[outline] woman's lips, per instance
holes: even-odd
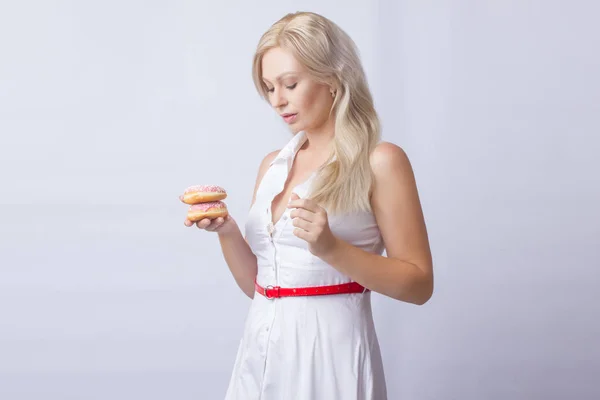
[[[297,114],[289,114],[291,115],[283,116],[284,121],[289,124],[290,123],[294,122],[296,118]]]

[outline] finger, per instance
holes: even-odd
[[[294,192],[293,191],[288,201],[288,209],[289,207],[290,206],[296,204],[296,202],[301,198]]]
[[[300,228],[294,228],[293,233],[296,236],[306,241],[309,241],[309,233]]]
[[[304,231],[309,232],[311,228],[312,224],[312,223],[303,219],[299,218],[294,218],[294,221],[293,219],[292,223],[294,227],[302,229]]]
[[[206,218],[204,218],[199,221],[196,222],[196,226],[201,229],[205,229],[209,226],[211,222],[210,219]]]
[[[287,208],[305,209],[306,210],[315,213],[318,211],[318,205],[309,199],[296,199],[298,200],[293,200],[289,202]]]
[[[188,227],[191,227],[194,223],[188,219],[186,218],[184,222],[184,225]]]
[[[218,218],[212,220],[210,226],[206,228],[206,230],[213,231],[217,230],[223,223],[224,221],[222,217],[218,217]]]
[[[299,209],[295,209],[290,212],[290,217],[294,219],[295,218],[300,218],[309,222],[315,222],[316,218],[316,214],[310,211],[304,209],[298,208]]]

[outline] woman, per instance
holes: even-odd
[[[257,89],[289,126],[294,135],[284,148],[266,155],[259,168],[244,237],[232,216],[196,222],[198,228],[217,232],[225,259],[238,285],[252,300],[227,393],[225,399],[280,399],[382,400],[387,398],[381,355],[372,317],[370,290],[402,301],[422,305],[431,297],[433,289],[432,262],[426,230],[412,169],[406,154],[396,145],[380,141],[379,122],[355,46],[347,34],[331,21],[315,13],[299,12],[286,16],[272,26],[261,38],[254,58],[253,76]],[[388,257],[381,256],[385,247]]]

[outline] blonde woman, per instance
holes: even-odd
[[[380,126],[357,50],[348,35],[329,19],[314,13],[300,12],[287,15],[273,25],[260,39],[253,63],[253,78],[258,91],[289,127],[293,135],[284,148],[266,155],[259,169],[244,236],[232,217],[196,222],[199,228],[217,232],[225,259],[238,285],[252,300],[226,396],[230,400],[278,400],[287,399],[310,400],[383,400],[387,398],[382,360],[371,312],[371,290],[401,301],[423,305],[433,293],[432,261],[426,229],[411,165],[404,151],[396,145],[380,141]],[[385,247],[387,257],[381,256]]]

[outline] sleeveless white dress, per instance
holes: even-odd
[[[227,400],[387,400],[387,394],[380,349],[373,322],[371,307],[371,291],[362,293],[268,299],[256,292],[251,304],[226,395]],[[290,215],[291,209],[287,209],[275,226],[271,224],[271,203],[275,196],[282,192],[296,154],[306,139],[306,134],[302,131],[293,136],[272,162],[257,190],[255,202],[249,212],[245,228],[246,238],[258,261],[257,283],[264,287],[270,285],[288,288],[349,283],[351,279],[308,251],[308,243],[292,234],[294,228]],[[384,245],[375,218],[370,211],[336,216],[328,215],[330,227],[334,235],[366,251],[382,255]],[[308,180],[295,187],[294,191],[302,198],[307,195],[314,173]]]

